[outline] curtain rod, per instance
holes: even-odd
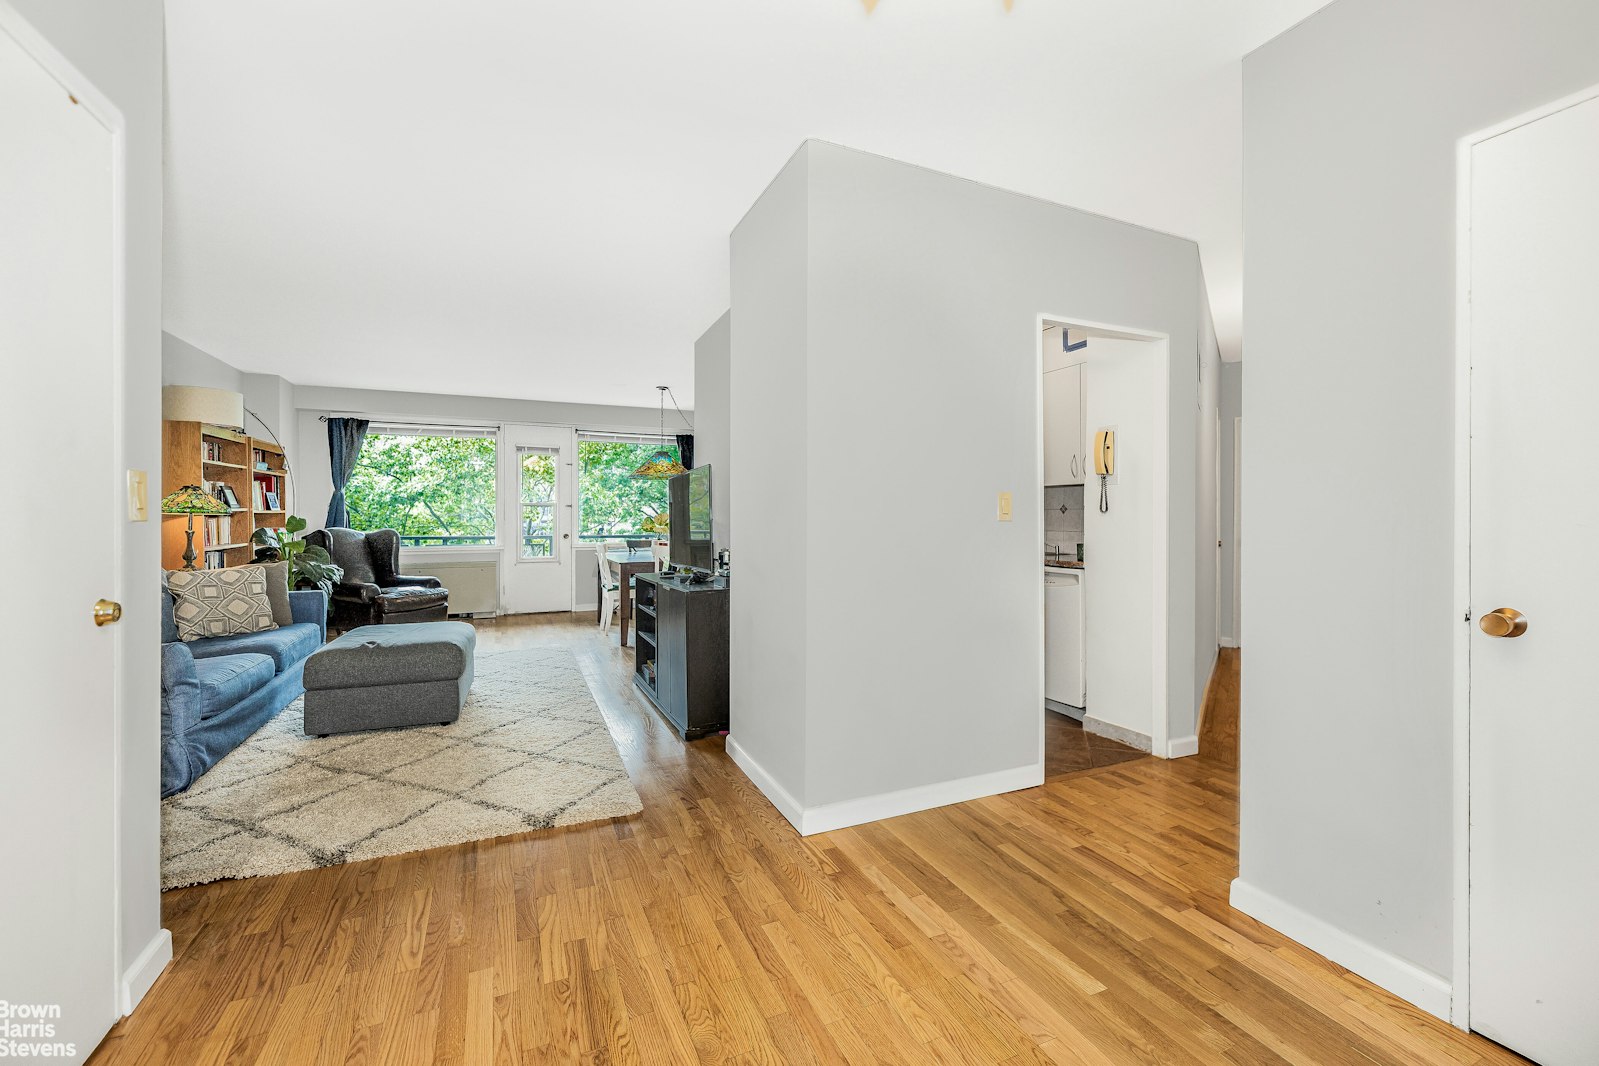
[[[626,426],[603,428],[571,422],[526,422],[501,420],[447,419],[420,418],[412,416],[391,416],[366,412],[331,411],[317,415],[318,422],[326,423],[330,418],[357,418],[380,424],[448,427],[481,428],[515,426],[530,426],[571,429],[579,433],[611,434],[644,437],[661,440],[672,440],[677,436],[669,431],[663,436],[658,429],[639,429]],[[692,424],[687,427],[692,432]]]

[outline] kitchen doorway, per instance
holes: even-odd
[[[1046,778],[1153,753],[1164,758],[1197,752],[1190,711],[1183,707],[1184,728],[1176,744],[1172,740],[1168,650],[1169,536],[1169,345],[1163,335],[1061,317],[1041,316],[1038,322],[1040,387],[1040,467],[1045,703],[1040,719]]]

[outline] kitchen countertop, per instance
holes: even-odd
[[[1084,562],[1073,560],[1053,560],[1046,558],[1044,562],[1045,567],[1080,570],[1085,568]]]

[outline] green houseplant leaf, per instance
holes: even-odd
[[[331,597],[333,585],[343,577],[343,569],[334,563],[326,550],[293,536],[307,528],[307,522],[303,517],[291,515],[286,520],[283,534],[273,529],[259,528],[252,533],[251,543],[256,546],[255,555],[256,561],[285,561],[290,564],[289,583],[291,588],[320,588],[326,596]]]

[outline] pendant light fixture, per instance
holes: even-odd
[[[688,472],[685,467],[672,458],[671,454],[664,446],[666,435],[664,431],[664,404],[669,386],[657,386],[660,398],[660,435],[664,445],[632,473],[634,477],[662,480]]]

